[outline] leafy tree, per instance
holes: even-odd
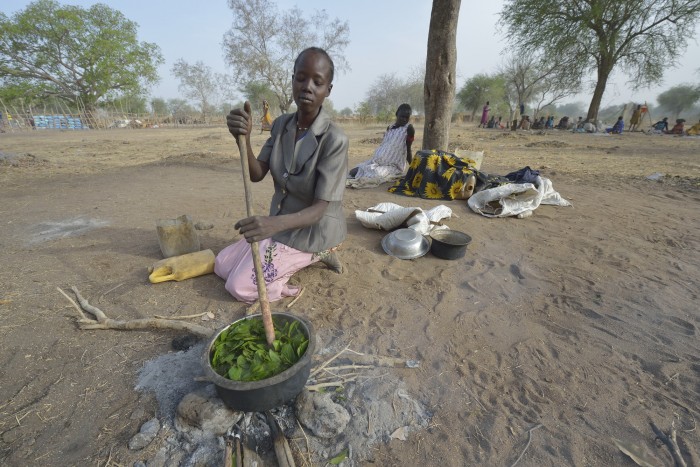
[[[168,99],[167,103],[167,107],[170,114],[191,114],[197,111],[184,99],[174,98],[172,99]]]
[[[221,115],[227,115],[232,110],[236,108],[241,108],[244,106],[244,102],[235,103],[226,101],[228,102],[224,102],[220,105],[218,110]]]
[[[660,107],[671,112],[675,115],[675,119],[678,119],[680,115],[684,110],[692,108],[695,103],[700,99],[700,87],[689,85],[688,84],[675,86],[659,94],[656,99]]]
[[[145,93],[145,87],[158,81],[157,68],[163,61],[158,47],[153,43],[137,42],[137,24],[127,19],[120,12],[98,3],[85,10],[80,7],[60,4],[52,0],[37,0],[10,18],[0,12],[0,77],[3,85],[22,86],[32,95],[44,98],[56,97],[72,104],[79,103],[89,110],[93,110],[101,99],[122,95],[138,95]]]
[[[581,78],[589,71],[596,73],[595,86],[586,119],[596,121],[604,92],[613,70],[622,68],[631,78],[632,85],[636,88],[655,83],[661,79],[665,67],[674,65],[676,59],[685,49],[688,38],[692,36],[696,22],[700,14],[700,0],[592,0],[569,2],[544,2],[540,0],[506,0],[500,19],[507,29],[507,36],[515,53],[522,50],[524,43],[538,48],[548,65],[559,63],[564,56],[567,60],[561,73],[571,73]]]
[[[210,111],[212,106],[218,100],[221,90],[221,84],[226,82],[226,78],[220,74],[214,73],[210,67],[206,65],[201,61],[197,61],[194,65],[188,63],[181,58],[173,66],[171,70],[172,74],[181,81],[178,88],[184,96],[196,102],[204,119]]]
[[[371,107],[372,114],[376,115],[382,113],[390,112],[393,107],[394,111],[402,102],[403,94],[402,89],[404,85],[395,73],[380,75],[369,88],[366,94],[366,101]]]
[[[324,102],[324,109],[328,112],[331,117],[336,117],[338,114],[337,110],[336,110],[333,102],[332,99],[326,99]]]
[[[164,98],[153,98],[150,103],[150,108],[153,113],[161,115],[165,115],[169,113],[167,103]]]
[[[457,94],[457,99],[466,110],[471,112],[471,119],[474,120],[476,114],[483,106],[487,101],[495,103],[504,99],[504,81],[502,75],[477,74],[467,80]]]
[[[310,46],[317,46],[326,50],[333,59],[337,73],[349,68],[343,52],[349,41],[349,26],[347,21],[343,22],[338,19],[330,19],[324,9],[310,15],[296,7],[286,11],[279,11],[275,3],[269,0],[228,0],[228,4],[235,16],[230,30],[224,35],[223,46],[226,61],[234,70],[234,81],[243,86],[250,82],[262,82],[267,83],[276,96],[277,103],[282,113],[286,113],[293,101],[291,80],[294,60],[301,51]]]
[[[344,107],[339,113],[340,116],[345,117],[351,117],[353,113],[352,109],[348,107]]]
[[[422,149],[447,149],[448,145],[453,103],[455,98],[456,62],[456,34],[461,0],[433,0],[431,14],[427,46],[426,69],[424,84],[424,93],[425,119],[422,145]]]
[[[41,103],[41,99],[37,96],[33,94],[33,90],[31,86],[26,83],[6,83],[5,80],[0,79],[0,99],[5,105],[23,108],[30,108]]]
[[[144,97],[137,95],[122,95],[120,96],[101,103],[100,107],[113,109],[124,114],[143,114],[147,113],[146,104],[146,100]]]
[[[369,121],[372,116],[372,109],[370,103],[365,100],[356,106],[355,113],[358,117],[361,123],[365,123]]]

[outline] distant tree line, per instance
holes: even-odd
[[[291,82],[294,57],[309,44],[328,49],[336,64],[336,74],[351,70],[343,52],[350,41],[348,22],[329,17],[325,10],[308,13],[296,7],[283,11],[271,0],[227,0],[233,14],[231,28],[223,34],[223,53],[233,72],[229,75],[217,74],[203,62],[176,61],[169,72],[178,80],[182,99],[149,98],[149,88],[159,80],[157,69],[164,61],[158,45],[137,40],[137,24],[101,2],[88,8],[61,4],[54,0],[36,0],[10,18],[0,12],[0,106],[11,107],[30,114],[35,109],[60,109],[75,114],[102,111],[141,114],[197,115],[200,122],[223,114],[248,99],[257,114],[266,99],[275,113],[292,111]],[[495,72],[473,75],[457,91],[451,111],[473,118],[489,100],[493,113],[509,120],[523,104],[532,117],[567,108],[560,103],[587,88],[584,80],[593,74],[591,100],[585,109],[567,109],[567,113],[584,115],[587,120],[604,116],[603,96],[609,78],[616,69],[630,76],[630,86],[635,89],[659,82],[664,72],[682,54],[700,16],[700,0],[591,0],[584,2],[542,2],[538,0],[505,0],[500,16],[500,25],[509,41],[503,62]],[[389,73],[378,76],[363,99],[352,108],[333,109],[332,96],[325,107],[334,115],[390,122],[398,105],[407,102],[418,113],[425,113],[426,68],[422,66],[405,74]],[[673,117],[693,114],[700,99],[700,85],[691,83],[670,88],[657,96],[658,107]],[[459,0],[433,0],[433,16],[459,11]]]

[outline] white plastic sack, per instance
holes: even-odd
[[[446,226],[437,225],[442,219],[449,218],[452,214],[452,210],[443,204],[426,211],[418,207],[405,207],[389,202],[384,202],[371,207],[364,211],[360,210],[355,211],[356,217],[364,227],[381,230],[390,231],[399,227],[404,226],[411,228],[424,235],[428,234],[432,230],[447,228]]]
[[[468,200],[468,205],[473,211],[488,217],[502,217],[517,216],[521,218],[528,217],[541,204],[546,204],[562,206],[571,206],[571,203],[554,190],[550,180],[543,177],[537,177],[537,186],[531,183],[512,183],[493,188],[480,191],[471,196]]]

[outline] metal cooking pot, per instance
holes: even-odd
[[[213,345],[220,334],[231,326],[245,319],[261,319],[261,314],[254,314],[236,321],[222,329],[213,336],[206,347],[202,359],[206,379],[214,383],[219,396],[230,409],[248,412],[269,410],[279,406],[295,398],[303,389],[308,379],[312,364],[312,357],[315,349],[316,339],[312,325],[304,319],[290,314],[277,312],[271,314],[274,319],[283,324],[289,321],[299,321],[300,328],[308,338],[309,342],[306,351],[299,361],[286,370],[272,377],[258,381],[234,381],[223,377],[214,371],[211,365],[211,355],[213,351]]]
[[[454,230],[443,229],[434,231],[430,233],[431,240],[431,252],[436,256],[443,259],[454,260],[464,256],[468,245],[472,239],[468,234]]]

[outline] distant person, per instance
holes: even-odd
[[[668,117],[664,117],[661,121],[656,122],[652,127],[653,130],[657,132],[666,133],[668,132]]]
[[[565,130],[568,128],[569,118],[568,116],[565,116],[561,118],[556,127],[558,129]]]
[[[582,129],[583,127],[584,122],[581,116],[579,116],[574,128],[576,130]]]
[[[523,116],[523,117],[521,121],[520,128],[524,130],[530,130],[531,124],[530,119],[528,115]]]
[[[362,179],[370,179],[381,183],[399,178],[405,175],[408,165],[412,159],[412,146],[415,136],[415,129],[409,121],[412,114],[412,110],[409,104],[404,103],[399,106],[395,114],[396,118],[395,123],[387,128],[381,143],[374,153],[371,159],[361,163],[349,171],[348,178],[357,180]]]
[[[548,129],[553,129],[554,125],[554,117],[555,116],[551,115],[549,116],[548,116],[545,124],[545,128]]]
[[[272,119],[270,113],[270,108],[269,104],[266,99],[262,101],[263,115],[261,121],[261,133],[264,131],[270,131],[272,127]]]
[[[614,127],[608,128],[606,129],[606,133],[617,134],[622,134],[624,129],[624,124],[623,117],[619,116],[617,121],[616,122],[613,126]]]
[[[489,105],[489,101],[488,100],[484,106],[483,105],[481,120],[479,126],[480,127],[486,127],[488,122],[488,116],[490,109]]]
[[[495,116],[492,116],[489,120],[486,128],[493,129],[495,125]]]
[[[686,134],[690,136],[695,136],[700,135],[700,121],[694,125],[687,130]]]
[[[511,131],[516,131],[519,127],[520,117],[521,119],[520,106],[516,107],[513,113],[512,120],[510,124],[510,127]]]
[[[679,135],[684,135],[685,133],[684,127],[685,119],[677,119],[675,124],[668,133],[668,134]]]
[[[532,125],[532,129],[536,129],[540,130],[545,128],[546,121],[544,116],[543,116],[539,119],[535,121],[534,121]]]
[[[589,133],[596,133],[597,131],[597,127],[594,123],[586,121],[583,125],[582,128],[584,132]]]
[[[632,115],[630,119],[630,127],[629,131],[632,132],[637,131],[638,127],[641,122],[641,117],[642,113],[641,109],[642,107],[641,105],[637,105],[636,109],[634,110]]]

